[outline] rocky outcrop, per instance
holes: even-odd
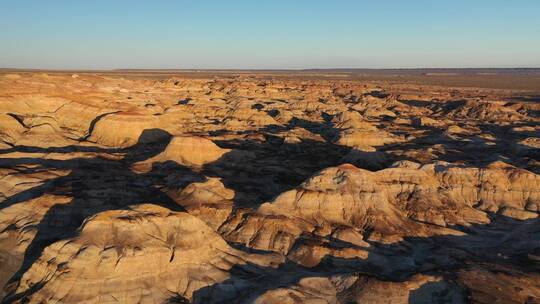
[[[382,146],[402,141],[403,139],[390,133],[380,130],[371,123],[363,119],[361,115],[357,112],[342,112],[334,117],[334,126],[340,130],[339,134],[335,140],[336,143],[341,145],[353,147],[363,147]]]
[[[178,136],[171,139],[170,143],[167,146],[160,154],[146,161],[148,163],[172,161],[184,166],[193,167],[199,167],[209,163],[215,162],[226,154],[232,150],[230,149],[223,149],[214,144],[211,140],[202,137],[184,136]]]
[[[7,303],[105,303],[109,302],[134,303],[490,303],[538,303],[540,210],[539,107],[529,98],[518,98],[523,92],[421,85],[394,79],[390,81],[365,81],[314,72],[283,75],[276,73],[179,74],[173,77],[109,73],[13,73],[0,75],[0,298]]]
[[[342,165],[338,167],[326,169],[305,182],[298,188],[282,194],[272,202],[262,205],[258,212],[265,214],[279,214],[297,217],[315,224],[322,221],[335,225],[346,225],[365,229],[388,230],[398,233],[405,233],[406,226],[404,222],[406,218],[439,226],[466,225],[473,223],[484,223],[488,221],[486,214],[479,211],[500,212],[508,216],[520,218],[536,218],[537,206],[540,202],[540,180],[538,175],[503,164],[497,163],[486,169],[460,167],[445,163],[426,165],[405,162],[396,164],[391,168],[375,172],[359,169],[351,165]],[[411,231],[420,232],[416,227]]]
[[[405,282],[394,282],[382,281],[372,278],[360,276],[349,276],[315,277],[302,279],[296,284],[287,288],[280,288],[268,291],[258,298],[255,303],[319,303],[404,303],[431,303],[435,302],[458,303],[466,303],[465,292],[458,286],[439,277],[418,275]]]
[[[268,255],[250,255],[229,247],[226,242],[203,222],[195,217],[185,213],[175,213],[157,206],[145,204],[128,211],[109,211],[101,213],[87,220],[76,238],[59,241],[47,247],[22,278],[14,293],[8,300],[25,296],[26,290],[36,290],[26,298],[31,303],[58,301],[67,303],[120,301],[125,302],[164,301],[177,295],[190,299],[195,291],[206,286],[226,280],[229,276],[228,272],[230,268],[249,263],[257,263],[264,268],[279,263],[279,257]]]

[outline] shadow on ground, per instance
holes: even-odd
[[[390,244],[370,242],[368,259],[353,258],[347,259],[326,255],[317,266],[310,268],[304,267],[290,260],[276,268],[262,268],[256,265],[237,265],[231,269],[229,279],[198,290],[193,294],[193,303],[250,303],[267,292],[281,288],[286,288],[303,293],[301,287],[296,286],[304,278],[340,276],[347,275],[358,277],[354,285],[347,290],[335,295],[341,303],[356,303],[364,290],[376,296],[385,297],[390,296],[384,288],[379,290],[371,288],[369,282],[406,282],[416,275],[420,274],[440,277],[440,280],[423,283],[417,288],[411,287],[408,296],[408,303],[467,303],[473,300],[480,303],[489,302],[492,297],[509,300],[522,297],[533,300],[540,295],[521,293],[520,290],[528,290],[523,284],[522,278],[528,278],[530,284],[534,284],[540,277],[540,263],[531,263],[527,254],[540,253],[540,219],[521,221],[499,215],[491,214],[491,224],[480,224],[469,227],[454,227],[468,233],[460,236],[408,237],[399,242]],[[517,277],[513,282],[495,282],[499,273]],[[326,246],[337,248],[358,247],[354,245],[331,241]],[[324,298],[327,294],[322,289],[319,295],[316,290],[308,290],[304,295]],[[464,280],[462,276],[477,276],[473,284]],[[297,240],[297,246],[314,236],[305,236]]]
[[[0,158],[0,167],[14,169],[26,174],[48,170],[66,169],[71,171],[68,175],[56,178],[7,198],[0,205],[0,211],[46,194],[62,195],[73,198],[70,202],[53,206],[36,226],[37,234],[26,251],[21,267],[11,278],[5,289],[11,293],[3,300],[7,303],[23,299],[40,289],[39,285],[23,294],[13,294],[18,280],[31,266],[47,246],[56,241],[74,237],[85,219],[103,211],[129,208],[140,203],[155,203],[175,211],[184,210],[163,192],[168,189],[181,189],[190,183],[204,181],[207,177],[220,177],[225,185],[235,191],[235,207],[255,207],[283,192],[293,188],[321,169],[338,165],[350,149],[332,143],[338,133],[329,122],[322,124],[295,119],[285,126],[271,126],[262,131],[266,141],[217,141],[218,146],[235,149],[231,154],[205,166],[198,172],[171,161],[153,164],[152,170],[146,173],[136,173],[131,170],[132,165],[161,153],[170,141],[171,135],[160,129],[145,130],[134,146],[122,149],[108,149],[92,147],[72,146],[56,148],[14,147],[0,152],[4,154],[9,152],[58,153],[88,152],[124,155],[119,160],[100,157],[57,160],[34,158]],[[256,265],[234,266],[230,273],[230,279],[199,290],[194,295],[193,302],[204,303],[219,296],[226,296],[232,286],[247,286],[233,295],[237,302],[247,301],[276,288],[294,286],[301,278],[339,274],[363,275],[380,280],[401,282],[418,273],[441,275],[450,286],[456,285],[456,272],[472,265],[490,270],[500,267],[520,275],[539,271],[531,266],[526,254],[540,247],[539,220],[519,222],[496,215],[490,225],[477,225],[463,229],[467,234],[460,236],[441,236],[426,238],[409,238],[391,245],[372,243],[369,249],[370,253],[367,259],[343,259],[327,256],[317,267],[307,268],[289,261],[278,268],[262,268]],[[320,135],[325,141],[303,140],[297,143],[288,143],[273,133],[299,127]],[[396,147],[403,149],[412,146],[432,145],[430,138],[440,135],[440,129],[428,129],[426,137]],[[441,286],[431,284],[411,293],[411,303],[416,303]],[[441,157],[468,159],[469,150],[459,150],[459,143],[444,143],[456,149],[456,155],[442,155]],[[328,246],[355,246],[328,239]],[[509,231],[520,231],[532,242],[524,243],[519,240],[520,235]],[[250,151],[251,157],[233,157],[239,151]],[[496,148],[505,151],[505,142],[495,142]],[[297,240],[298,245],[314,236],[304,236]],[[181,304],[185,299],[178,297],[170,300]],[[507,129],[492,129],[495,134]],[[223,302],[235,302],[231,299]]]

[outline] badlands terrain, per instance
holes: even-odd
[[[517,81],[481,87],[413,81],[407,81],[407,76],[381,79],[327,75],[275,75],[266,73],[147,75],[131,72],[101,73],[4,72],[0,73],[0,296],[4,303],[487,303],[540,303],[540,98]]]

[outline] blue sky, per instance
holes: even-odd
[[[0,67],[71,69],[149,68],[294,68],[399,68],[444,67],[540,67],[540,0],[410,0],[348,1],[286,0],[264,1],[156,0],[152,1],[94,0],[0,0]]]

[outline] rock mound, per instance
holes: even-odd
[[[405,162],[397,164],[393,167],[375,172],[360,169],[348,164],[326,169],[309,179],[297,188],[284,193],[271,202],[260,207],[259,212],[266,214],[278,214],[300,218],[311,223],[318,224],[322,221],[335,225],[345,225],[365,229],[374,229],[384,233],[408,235],[414,231],[421,234],[422,230],[412,224],[406,224],[410,219],[443,227],[450,225],[468,225],[472,223],[484,223],[489,221],[484,212],[501,212],[512,217],[523,218],[525,213],[534,219],[540,203],[540,177],[533,173],[498,163],[484,169],[461,167],[442,162],[426,165]],[[503,210],[521,210],[514,213]]]
[[[216,161],[232,150],[228,149],[224,149],[219,147],[210,140],[204,137],[188,136],[177,136],[172,138],[172,139],[163,152],[154,158],[152,162],[159,161],[174,161],[182,165],[189,166],[199,166]]]
[[[248,262],[268,266],[277,261],[274,256],[249,255],[229,247],[225,241],[202,221],[186,213],[178,213],[153,205],[142,205],[128,211],[109,211],[101,213],[87,220],[76,238],[59,241],[46,248],[41,256],[23,276],[17,289],[10,298],[15,299],[27,290],[36,290],[26,298],[31,302],[44,302],[59,301],[67,303],[119,301],[128,303],[151,301],[162,302],[177,295],[190,299],[195,291],[206,286],[225,280],[229,277],[228,269]]]

